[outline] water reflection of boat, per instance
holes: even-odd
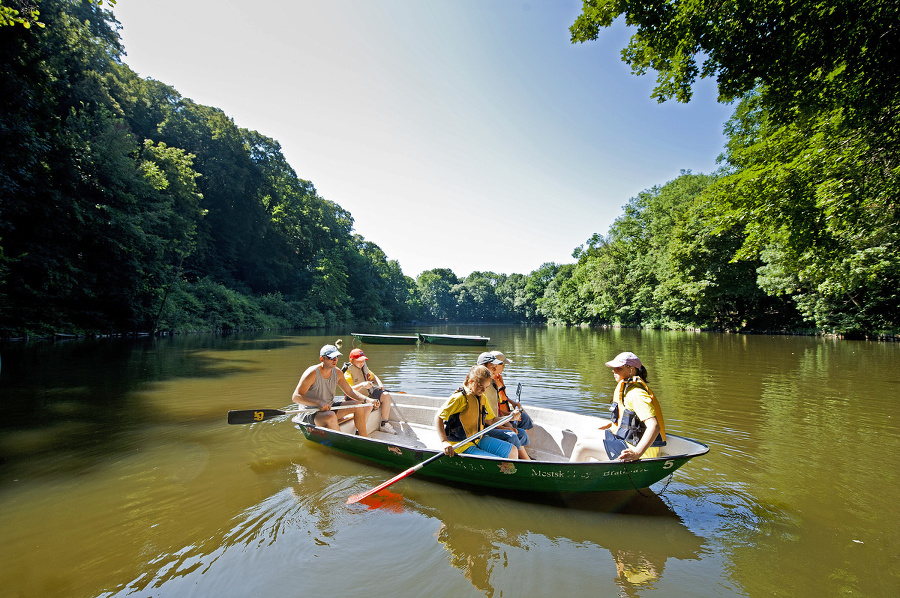
[[[692,458],[709,452],[707,446],[690,439],[670,434],[658,457],[629,463],[614,461],[569,462],[572,450],[580,435],[592,433],[607,419],[544,408],[529,407],[528,411],[536,425],[529,433],[531,440],[529,451],[534,460],[508,460],[496,458],[467,456],[438,459],[420,470],[417,475],[455,483],[516,491],[570,493],[627,490],[647,487],[665,478]],[[441,446],[434,424],[435,416],[444,398],[397,393],[392,411],[392,424],[400,433],[394,436],[380,432],[378,413],[371,414],[368,423],[369,438],[357,437],[352,419],[342,424],[339,432],[302,423],[295,419],[306,438],[322,445],[398,470],[405,470],[437,454]]]
[[[690,530],[673,507],[678,501],[665,500],[651,489],[555,495],[506,490],[474,493],[465,488],[414,481],[399,488],[395,486],[364,500],[352,508],[368,507],[374,516],[359,518],[382,530],[397,527],[397,532],[418,539],[417,550],[427,550],[420,540],[431,535],[446,554],[446,562],[480,593],[486,596],[566,595],[583,592],[588,579],[594,594],[636,596],[659,585],[673,561],[678,574],[685,574],[685,561],[700,560],[707,552],[704,539]],[[305,473],[296,486],[297,502],[330,513],[321,526],[332,526],[334,520],[346,516],[343,496],[349,491],[347,480],[369,485],[383,479],[379,469],[361,466],[320,446],[307,444],[301,462]],[[417,555],[434,566],[433,576],[443,584],[453,578],[436,566],[432,553],[424,552]],[[670,493],[684,490],[674,483]]]
[[[678,515],[654,492],[613,492],[579,496],[592,498],[583,503],[581,509],[558,508],[531,501],[508,501],[502,498],[477,496],[461,492],[442,493],[424,492],[420,490],[403,502],[406,509],[431,515],[442,521],[435,537],[447,552],[450,563],[459,570],[474,587],[487,596],[493,596],[496,587],[520,596],[505,571],[508,561],[523,557],[537,549],[544,560],[557,551],[567,555],[571,564],[572,550],[600,549],[591,579],[598,594],[604,595],[601,584],[605,580],[618,587],[621,594],[631,596],[652,588],[661,580],[668,559],[697,560],[703,553],[703,539],[689,530]],[[561,577],[552,583],[533,579],[530,595],[541,595],[542,590],[554,588],[554,593],[565,594],[577,591],[583,580]],[[562,549],[546,551],[540,547]]]

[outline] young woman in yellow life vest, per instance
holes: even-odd
[[[436,419],[436,427],[444,446],[444,453],[448,456],[455,455],[454,444],[469,437],[493,422],[497,417],[483,393],[492,380],[491,372],[482,365],[476,365],[470,369],[462,388],[458,389],[442,406]],[[493,456],[511,459],[517,458],[517,451],[514,444],[482,434],[479,438],[455,450],[470,455]]]
[[[617,384],[610,409],[612,417],[610,423],[600,427],[606,433],[601,437],[590,437],[579,440],[573,450],[571,461],[585,461],[590,459],[631,461],[643,458],[652,458],[658,456],[660,447],[665,445],[666,439],[665,427],[661,407],[646,382],[648,374],[640,359],[633,352],[623,352],[604,365],[611,368]]]

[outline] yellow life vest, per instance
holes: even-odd
[[[614,401],[610,407],[615,429],[615,436],[634,446],[638,444],[646,429],[646,424],[637,416],[636,411],[626,408],[624,400],[630,386],[636,384],[642,387],[648,393],[659,427],[659,432],[650,447],[660,447],[666,445],[665,427],[661,408],[657,399],[646,383],[642,378],[636,376],[626,380],[619,381],[614,394]]]
[[[463,388],[459,388],[454,396],[461,394],[466,400],[466,407],[461,411],[450,415],[444,423],[446,434],[449,440],[456,442],[461,441],[484,428],[486,412],[483,401],[483,396],[468,395]]]

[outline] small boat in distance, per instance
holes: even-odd
[[[389,344],[396,345],[417,344],[420,340],[418,335],[404,335],[376,334],[351,333],[352,336],[362,343],[379,344]]]
[[[579,437],[597,434],[599,425],[609,421],[600,417],[528,405],[526,409],[535,423],[529,434],[532,443],[526,448],[533,460],[517,460],[465,455],[438,459],[420,469],[417,476],[453,484],[463,483],[486,488],[530,492],[571,493],[632,490],[646,488],[662,480],[693,458],[708,453],[708,446],[688,438],[667,433],[667,442],[657,457],[628,462],[613,460],[574,462],[569,459]],[[438,454],[444,448],[434,426],[435,416],[445,401],[443,397],[398,393],[394,395],[390,419],[396,435],[380,431],[380,411],[370,413],[367,423],[369,437],[357,436],[352,416],[341,419],[340,432],[304,423],[298,416],[293,419],[306,439],[334,450],[396,470],[404,470]]]
[[[491,337],[462,335],[436,334],[419,333],[420,342],[426,342],[432,344],[462,346],[486,346]]]

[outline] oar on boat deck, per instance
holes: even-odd
[[[287,411],[276,409],[232,410],[228,412],[228,424],[251,424],[286,415],[292,415],[319,411],[319,409],[311,407],[308,409],[303,409]],[[345,405],[332,405],[331,410],[348,409],[364,406],[366,404],[357,404]]]
[[[347,500],[347,504],[353,504],[384,489],[417,471],[426,465],[444,456],[446,454],[442,451],[437,454],[422,462],[417,464],[378,486],[365,492],[350,496]],[[465,439],[453,445],[454,450],[468,443],[481,436],[487,432],[511,420],[519,411],[518,407],[508,415],[500,419]]]

